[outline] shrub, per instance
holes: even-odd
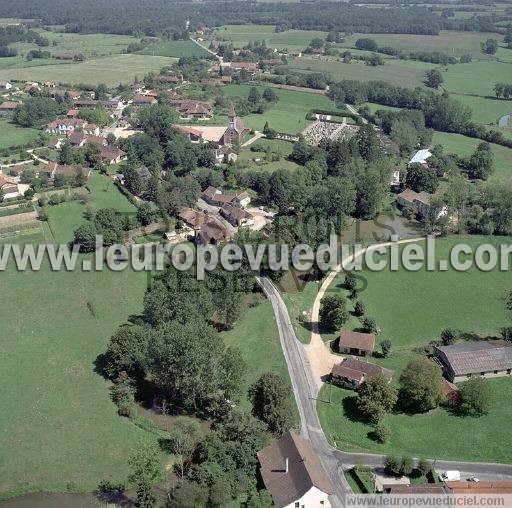
[[[363,328],[364,329],[366,333],[377,333],[377,325],[375,320],[371,317],[365,317],[362,322]]]
[[[459,387],[459,411],[465,415],[474,416],[480,416],[488,412],[492,404],[493,395],[488,382],[485,378],[473,378],[460,384]]]
[[[392,345],[390,340],[388,339],[384,339],[381,343],[381,348],[382,354],[384,357],[388,357],[391,351],[391,347]]]
[[[381,443],[386,443],[388,440],[391,434],[391,429],[383,425],[377,425],[374,431],[374,435],[377,441]]]
[[[366,310],[366,307],[363,301],[359,300],[357,300],[354,307],[354,312],[356,316],[360,317],[364,315]]]

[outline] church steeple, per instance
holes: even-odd
[[[230,103],[230,106],[228,114],[229,122],[229,127],[234,129],[235,128],[235,124],[236,114],[233,103]]]

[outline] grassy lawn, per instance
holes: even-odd
[[[279,169],[284,169],[295,170],[300,166],[292,161],[285,159],[292,152],[293,144],[285,141],[275,140],[261,139],[248,147],[244,148],[237,160],[249,169],[257,171],[273,171]],[[268,148],[272,153],[281,155],[280,161],[266,161],[266,155]],[[258,148],[257,152],[249,148]],[[260,159],[257,163],[254,159]]]
[[[39,28],[38,32],[50,41],[50,46],[46,48],[52,55],[59,54],[76,54],[81,53],[87,58],[120,54],[130,43],[139,42],[137,38],[125,35],[105,34],[83,34],[47,31]],[[15,48],[24,56],[30,49],[37,49],[37,45],[26,43],[14,43],[9,46]]]
[[[446,152],[453,153],[463,156],[467,156],[471,155],[481,140],[456,134],[440,132],[434,132],[433,145],[440,144],[444,146]],[[492,151],[494,155],[494,171],[490,178],[490,181],[497,181],[505,183],[512,183],[512,149],[499,145],[491,144]]]
[[[7,147],[22,145],[37,138],[40,132],[36,129],[21,127],[11,122],[9,118],[4,118],[0,117],[0,149],[9,148]],[[27,154],[27,159],[29,158]]]
[[[44,81],[51,80],[64,83],[82,83],[95,84],[104,83],[110,86],[114,86],[120,83],[128,83],[133,82],[135,76],[142,76],[151,71],[158,71],[163,67],[172,64],[176,59],[166,57],[129,54],[125,54],[87,60],[81,63],[55,64],[17,69],[8,68],[0,70],[0,80],[27,80]]]
[[[391,429],[391,436],[388,442],[384,444],[377,443],[367,436],[373,428],[357,419],[355,408],[355,392],[336,387],[332,387],[332,401],[328,404],[330,387],[325,385],[320,394],[317,408],[323,428],[330,442],[339,448],[348,451],[367,451],[385,454],[410,454],[415,456],[454,460],[501,462],[510,462],[512,458],[511,448],[502,445],[512,439],[511,427],[508,423],[512,415],[510,400],[512,396],[512,379],[497,379],[488,380],[494,393],[494,404],[489,414],[478,418],[462,418],[441,407],[428,413],[411,416],[403,414],[391,414],[383,419],[383,424]]]
[[[233,329],[222,333],[226,345],[240,348],[246,364],[246,376],[243,383],[243,393],[247,393],[249,388],[263,373],[270,372],[281,375],[291,387],[291,383],[280,343],[279,336],[270,301],[265,299],[256,306],[245,310]],[[298,411],[292,394],[291,400],[294,413],[295,422],[298,422]],[[248,410],[251,406],[247,397],[243,397],[240,405]]]
[[[496,38],[496,34],[488,33],[447,31],[441,31],[439,35],[387,34],[354,34],[347,37],[344,43],[340,44],[341,47],[350,47],[354,46],[357,39],[364,37],[368,37],[374,39],[379,46],[389,46],[406,51],[438,51],[458,57],[469,53],[473,58],[484,59],[492,58],[481,52],[480,43],[488,38]]]
[[[385,65],[378,66],[374,67],[366,65],[362,62],[354,61],[350,63],[344,63],[342,60],[310,58],[304,57],[292,61],[286,65],[288,69],[301,72],[320,72],[328,74],[336,80],[349,79],[362,81],[377,80],[385,81],[398,86],[415,87],[423,87],[424,73],[435,65],[421,62],[394,60],[386,60]]]
[[[122,482],[128,473],[127,458],[138,441],[150,435],[126,419],[120,418],[109,397],[108,384],[94,369],[94,361],[105,349],[109,336],[132,314],[140,312],[142,299],[146,284],[146,274],[128,271],[117,273],[106,270],[99,272],[53,272],[47,264],[38,272],[19,272],[13,269],[2,274],[0,341],[2,352],[0,379],[3,388],[0,398],[2,410],[0,414],[0,446],[3,456],[10,459],[2,462],[0,478],[0,495],[14,491],[79,489],[91,492],[103,478]],[[87,306],[87,302],[94,302],[94,316]]]
[[[500,82],[509,82],[512,74],[512,68],[511,64],[494,61],[476,61],[465,64],[461,64],[448,66],[448,72],[443,72],[443,76],[445,81],[444,85],[447,90],[456,92],[476,94],[483,96],[495,97],[493,88],[495,83]],[[474,78],[478,75],[478,79]]]
[[[147,55],[171,57],[203,57],[208,56],[207,52],[194,42],[188,40],[186,41],[169,41],[152,44],[138,53],[140,54]]]
[[[458,272],[452,269],[445,272],[421,270],[414,272],[407,272],[402,267],[397,271],[384,270],[379,272],[364,270],[358,273],[360,291],[358,296],[366,304],[367,314],[375,318],[382,331],[379,338],[391,339],[394,351],[406,351],[438,338],[443,329],[449,327],[485,334],[498,332],[499,328],[506,325],[507,319],[502,299],[504,292],[510,285],[512,279],[498,270],[483,272],[474,267],[469,272]],[[439,259],[449,259],[450,248],[457,243],[466,243],[475,248],[482,243],[489,243],[497,246],[511,240],[507,238],[472,236],[461,236],[460,242],[457,236],[436,240],[436,254]],[[344,274],[338,274],[328,291],[339,292],[344,280]],[[423,240],[419,245],[427,245]]]
[[[301,131],[310,123],[306,118],[308,111],[312,109],[321,109],[334,110],[334,103],[324,95],[273,88],[274,92],[278,95],[279,101],[272,107],[263,114],[253,114],[243,117],[244,125],[257,130],[262,130],[266,121],[268,121],[271,128],[281,132],[295,134]],[[252,85],[229,85],[222,88],[227,97],[232,97],[237,96],[246,98]],[[259,87],[260,94],[265,87]]]
[[[479,96],[465,95],[455,93],[451,93],[452,98],[465,105],[471,108],[472,112],[472,120],[475,122],[488,125],[493,124],[493,128],[496,128],[496,125],[500,117],[508,113],[512,113],[512,101],[500,99],[500,100],[490,96],[486,97]]]
[[[377,272],[364,271],[359,274],[362,289],[358,295],[367,306],[367,315],[374,317],[381,329],[379,339],[388,338],[393,344],[390,358],[371,360],[395,371],[393,382],[397,384],[401,369],[417,355],[413,349],[438,338],[443,329],[449,327],[485,335],[494,335],[508,322],[502,299],[505,290],[510,287],[510,277],[497,270],[483,272],[474,267],[466,273],[453,270],[428,272],[424,269],[409,273],[402,268],[395,272],[388,270]],[[358,420],[354,405],[355,392],[332,387],[332,404],[327,403],[330,387],[324,387],[318,403],[319,416],[328,438],[340,448],[355,451],[369,450],[384,453],[409,453],[418,456],[435,456],[439,458],[468,460],[511,461],[512,454],[500,444],[512,438],[505,423],[512,416],[512,410],[507,401],[512,395],[512,379],[496,379],[491,381],[496,400],[490,413],[478,419],[461,418],[442,408],[423,415],[391,414],[382,422],[392,430],[391,440],[384,445],[376,443],[368,435],[373,428]],[[481,243],[501,244],[510,242],[510,238],[463,236],[459,243],[468,243],[475,249]],[[460,241],[456,237],[436,240],[436,259],[449,259],[449,249]],[[343,275],[336,277],[329,290],[346,294],[340,286],[343,280]],[[357,321],[353,319],[348,328],[357,328]],[[434,429],[443,429],[442,433],[434,433]],[[498,427],[501,433],[493,432]]]
[[[314,38],[325,38],[326,32],[310,30],[289,30],[284,32],[276,33],[274,25],[249,25],[228,25],[218,28],[215,33],[224,39],[231,41],[235,47],[241,47],[245,46],[250,42],[265,40],[268,46],[279,49],[305,49]]]
[[[85,222],[84,213],[88,205],[93,209],[108,208],[113,208],[122,212],[133,212],[135,208],[108,178],[94,171],[86,184],[91,190],[89,201],[86,205],[78,201],[70,201],[54,206],[48,207],[49,214],[49,218],[48,222],[55,239],[59,243],[66,243],[72,240],[74,231]]]

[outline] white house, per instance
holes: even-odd
[[[324,469],[309,440],[303,438],[291,430],[277,441],[258,452],[258,457],[261,475],[266,488],[271,495],[275,506],[279,508],[319,508],[323,507],[330,508],[329,495],[333,493],[333,487]]]
[[[398,186],[400,183],[400,170],[397,168],[395,168],[391,170],[390,175],[390,185],[391,187]]]
[[[5,81],[0,81],[0,89],[3,90],[9,90],[11,89],[13,85],[9,82]]]
[[[416,163],[423,164],[423,165],[427,164],[427,159],[431,157],[433,154],[427,149],[424,149],[417,151],[414,155],[410,160],[408,164],[410,165]]]
[[[87,121],[79,118],[61,118],[53,121],[46,125],[45,130],[47,133],[59,135],[66,135],[72,132],[76,129],[81,129],[86,135],[97,136],[100,134],[100,128],[94,124],[88,124]]]

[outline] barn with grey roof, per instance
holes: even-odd
[[[504,341],[485,341],[468,342],[447,346],[437,346],[434,351],[436,360],[441,364],[446,378],[453,382],[463,381],[473,376],[495,377],[500,376],[510,376],[512,372],[512,344]]]

